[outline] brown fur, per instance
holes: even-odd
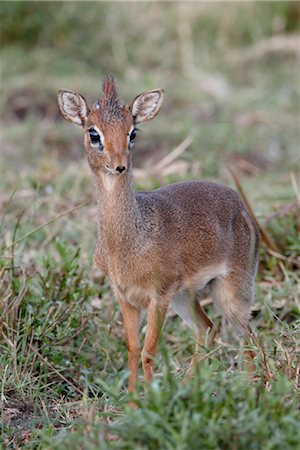
[[[158,113],[162,100],[163,90],[155,90],[138,96],[130,107],[121,104],[117,96],[115,84],[111,77],[104,82],[102,98],[86,117],[84,127],[86,132],[85,143],[88,159],[94,175],[98,208],[98,234],[95,257],[96,264],[110,279],[114,290],[120,302],[124,319],[125,334],[129,355],[130,378],[129,389],[133,390],[135,386],[140,348],[138,333],[141,308],[148,307],[148,325],[142,356],[145,379],[150,381],[152,377],[153,358],[156,352],[159,335],[169,303],[173,304],[174,309],[196,331],[199,341],[203,343],[206,330],[211,330],[211,341],[215,333],[214,325],[199,305],[194,294],[204,289],[209,290],[216,305],[241,335],[247,329],[254,292],[259,237],[256,225],[238,194],[230,188],[209,182],[194,181],[175,184],[150,192],[137,192],[133,189],[131,153],[128,149],[128,136],[135,120],[139,122],[149,120]],[[92,147],[87,131],[92,126],[99,129],[104,140],[104,151],[100,153]],[[126,166],[126,172],[118,175],[115,168],[120,165]],[[132,118],[131,110],[137,114]]]

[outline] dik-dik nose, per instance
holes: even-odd
[[[117,172],[121,174],[122,173],[126,171],[126,167],[124,166],[117,166],[115,169]]]

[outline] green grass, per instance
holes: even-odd
[[[241,368],[235,368],[235,359],[239,351],[236,343],[226,344],[219,340],[213,353],[206,357],[195,376],[189,383],[183,385],[182,380],[193,346],[192,337],[176,317],[170,317],[166,325],[157,362],[158,372],[154,383],[143,394],[143,385],[138,386],[141,396],[133,395],[139,409],[132,411],[128,406],[129,397],[125,389],[127,374],[125,348],[122,338],[120,311],[108,296],[108,285],[92,281],[87,273],[89,267],[81,268],[79,251],[56,239],[52,244],[55,257],[44,257],[23,274],[18,268],[5,272],[3,293],[12,292],[4,303],[1,350],[2,435],[4,443],[24,444],[26,448],[55,448],[59,449],[84,448],[151,448],[206,449],[243,448],[261,448],[280,449],[285,441],[285,448],[294,448],[299,439],[297,382],[299,358],[296,351],[299,341],[299,324],[297,307],[294,303],[295,287],[294,280],[267,289],[262,286],[252,325],[258,330],[257,353],[257,380],[251,383]],[[264,377],[270,378],[265,386]]]
[[[294,2],[223,4],[141,4],[0,2],[2,55],[1,96],[0,241],[0,448],[51,449],[237,449],[294,449],[299,441],[299,345],[300,339],[299,290],[299,221],[296,186],[299,145],[299,60],[287,46],[277,53],[268,49],[258,58],[253,48],[264,39],[297,32],[298,20]],[[155,381],[147,389],[140,378],[138,392],[134,397],[139,409],[131,410],[128,405],[132,397],[126,390],[128,376],[126,351],[120,310],[112,295],[108,281],[92,266],[96,235],[96,211],[91,174],[84,155],[81,131],[63,121],[58,112],[55,93],[62,88],[78,91],[93,103],[99,94],[101,80],[109,71],[116,75],[121,98],[129,101],[140,92],[156,87],[165,87],[166,100],[158,119],[142,128],[135,148],[134,165],[144,170],[146,175],[137,180],[137,187],[147,189],[178,180],[194,178],[213,179],[225,184],[234,184],[226,166],[233,166],[259,219],[278,248],[280,258],[261,247],[256,299],[250,324],[257,334],[253,347],[257,354],[256,380],[249,382],[241,363],[241,346],[225,325],[212,351],[208,350],[194,378],[186,384],[182,382],[195,346],[193,337],[177,316],[170,315],[165,325],[156,362]],[[187,137],[193,140],[170,175],[150,174],[151,167]],[[221,329],[221,319],[208,304],[209,313]],[[144,321],[140,333],[145,337]]]

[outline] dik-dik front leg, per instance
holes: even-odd
[[[140,345],[139,334],[140,320],[141,310],[133,306],[129,303],[119,298],[119,300],[123,317],[123,322],[126,342],[128,353],[129,376],[128,389],[129,392],[133,392],[135,390],[138,377],[138,367],[140,352]]]
[[[144,374],[144,377],[147,382],[151,382],[153,378],[153,370],[154,358],[156,354],[157,350],[160,333],[165,319],[168,304],[158,305],[156,301],[152,300],[148,306],[147,319],[147,327],[145,341],[144,346],[142,352],[142,362]]]

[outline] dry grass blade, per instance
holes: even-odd
[[[237,189],[249,211],[252,217],[256,223],[259,229],[261,236],[261,238],[265,245],[268,251],[276,252],[279,256],[280,254],[279,250],[276,245],[268,234],[264,226],[259,222],[249,201],[236,174],[232,168],[228,166],[228,169],[233,179]]]
[[[4,319],[5,315],[8,315],[9,322],[10,324],[14,322],[17,318],[18,314],[18,309],[21,302],[23,298],[26,293],[28,287],[26,284],[26,279],[25,272],[23,269],[22,272],[21,283],[18,294],[10,303],[9,300],[11,300],[12,292],[9,288],[8,293],[4,298],[4,301],[2,301],[2,305],[3,311],[0,317],[0,326]]]
[[[6,272],[6,268],[5,267],[2,267],[1,271],[0,269],[0,290],[1,292],[4,285],[5,276]]]
[[[29,346],[32,351],[38,356],[41,361],[53,370],[54,373],[58,375],[61,379],[69,385],[73,387],[72,388],[82,395],[84,395],[82,391],[65,377],[50,363],[29,343]]]
[[[261,367],[263,372],[263,376],[265,383],[266,383],[274,379],[274,376],[270,368],[270,367],[267,354],[264,346],[261,340],[257,338],[256,334],[251,330],[250,331],[251,340],[252,340],[255,347],[255,352],[257,348],[261,358]]]
[[[165,157],[160,161],[153,167],[153,173],[158,173],[163,169],[169,165],[182,154],[186,151],[186,149],[190,146],[192,142],[192,138],[188,135],[182,142]]]
[[[186,161],[175,161],[179,156],[183,154],[192,143],[192,138],[188,135],[182,142],[167,155],[154,166],[149,170],[146,171],[142,169],[135,169],[133,170],[135,178],[140,179],[144,179],[150,175],[154,176],[163,177],[169,175],[173,173],[180,173],[184,174],[188,171],[189,165]]]
[[[294,190],[297,200],[297,202],[300,208],[300,184],[298,181],[297,183],[296,177],[294,173],[290,173],[290,175],[292,186]]]
[[[296,389],[300,389],[300,366],[297,366],[296,371],[295,386]]]
[[[76,206],[71,208],[64,212],[56,216],[45,223],[35,228],[7,246],[3,249],[4,251],[9,249],[13,247],[21,242],[38,231],[49,225],[54,222],[67,215],[85,206],[90,202],[86,201]]]

